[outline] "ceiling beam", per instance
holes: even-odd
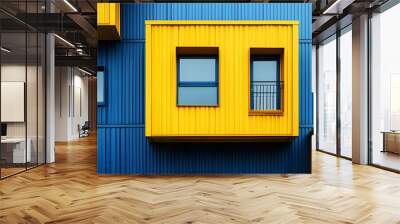
[[[95,68],[97,64],[97,62],[96,58],[89,56],[55,56],[55,65],[58,66],[77,66],[82,67]]]
[[[95,39],[96,37],[97,39],[97,30],[88,22],[86,18],[79,14],[68,14],[67,16],[72,20],[79,26],[81,27],[83,31],[84,31],[91,37]]]

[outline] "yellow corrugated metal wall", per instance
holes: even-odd
[[[112,40],[119,39],[120,35],[120,4],[118,3],[97,3],[97,15],[98,35],[100,40]]]
[[[146,137],[211,136],[298,136],[299,121],[298,98],[298,21],[146,21]],[[187,107],[177,106],[176,97],[177,74],[176,47],[219,47],[219,107]],[[249,115],[250,48],[284,48],[283,71],[284,91],[284,110],[283,115]]]

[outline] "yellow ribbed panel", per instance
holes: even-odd
[[[146,21],[146,137],[193,137],[197,138],[220,137],[283,137],[298,136],[299,120],[298,71],[298,21]],[[219,47],[219,105],[215,107],[189,107],[177,106],[177,68],[176,47]],[[250,100],[250,52],[251,48],[272,49],[283,49],[283,56],[281,56],[281,70],[284,86],[283,112],[279,114],[250,114],[249,108]]]
[[[98,36],[99,40],[119,40],[120,38],[120,4],[118,3],[97,3],[97,16]]]

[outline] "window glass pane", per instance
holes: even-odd
[[[390,87],[391,95],[391,113],[392,119],[393,121],[397,120],[393,118],[400,116],[400,100],[396,97],[393,96],[398,96],[400,92],[400,74],[392,74],[391,79],[391,89]],[[391,125],[391,129],[394,130],[400,130],[400,123],[398,122],[392,122]]]
[[[25,118],[26,108],[26,103],[30,102],[30,98],[36,96],[36,90],[30,87],[27,93],[27,75],[29,79],[29,86],[33,83],[27,73],[31,69],[29,65],[31,54],[27,47],[27,34],[24,32],[8,32],[1,34],[1,47],[8,49],[7,51],[2,50],[1,53],[1,106],[2,142],[0,146],[1,153],[0,164],[2,178],[26,170],[26,166],[31,162],[32,156],[32,139],[29,135],[27,139],[27,131],[30,126],[26,124],[30,119],[30,115]],[[30,104],[28,106],[34,106]]]
[[[371,108],[371,125],[370,125],[372,137],[372,163],[375,164],[397,170],[400,170],[400,102],[399,98],[400,94],[400,64],[399,58],[400,46],[399,42],[400,36],[400,31],[397,27],[400,20],[400,4],[398,4],[380,14],[374,14],[371,20],[371,36],[372,46],[371,62],[372,70],[370,84],[371,82],[371,96],[370,100]]]
[[[332,153],[336,153],[336,74],[336,37],[334,36],[331,41],[321,44],[318,49],[318,69],[318,114],[319,118],[318,123],[318,149],[326,151]]]
[[[253,82],[251,86],[251,99],[252,101],[251,108],[257,110],[279,110],[280,108],[280,91],[281,86],[279,82]]]
[[[280,109],[281,89],[281,85],[279,81],[278,61],[274,60],[266,60],[258,59],[252,61],[252,72],[251,95],[251,109],[258,110],[276,110]]]
[[[279,77],[277,69],[277,61],[266,61],[256,60],[258,61],[253,61],[253,81],[279,81]]]
[[[340,75],[340,104],[341,139],[341,155],[351,158],[352,156],[352,34],[351,30],[341,35],[340,40],[340,66],[341,70]]]
[[[180,68],[179,73],[181,83],[182,82],[212,82],[216,81],[216,77],[215,73],[216,69],[216,59],[212,58],[181,58],[179,64]]]
[[[37,137],[38,127],[38,113],[37,115],[38,107],[38,85],[37,87],[38,79],[38,51],[37,47],[38,43],[38,34],[34,32],[27,32],[27,39],[28,57],[26,75],[26,88],[27,96],[26,100],[27,130],[27,144],[28,154],[27,167],[29,168],[33,167],[37,165],[38,154],[38,141]]]
[[[178,100],[178,104],[181,105],[217,105],[217,95],[218,97],[217,91],[218,93],[217,87],[179,87],[178,90],[178,95],[179,93]]]
[[[105,97],[104,90],[105,92],[104,85],[105,87],[104,73],[103,71],[98,71],[97,74],[97,103],[104,103]]]

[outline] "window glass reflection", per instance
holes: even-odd
[[[374,15],[371,20],[372,38],[372,50],[371,99],[371,110],[372,156],[372,163],[381,166],[397,170],[400,170],[400,107],[399,103],[400,89],[400,65],[398,55],[400,51],[400,45],[397,43],[400,38],[400,30],[393,27],[398,27],[398,21],[400,21],[400,5],[397,5],[382,13]]]
[[[325,43],[321,44],[318,49],[318,92],[319,90],[318,99],[318,104],[319,108],[318,113],[319,117],[318,128],[318,149],[332,153],[336,153],[336,38],[335,36]]]

